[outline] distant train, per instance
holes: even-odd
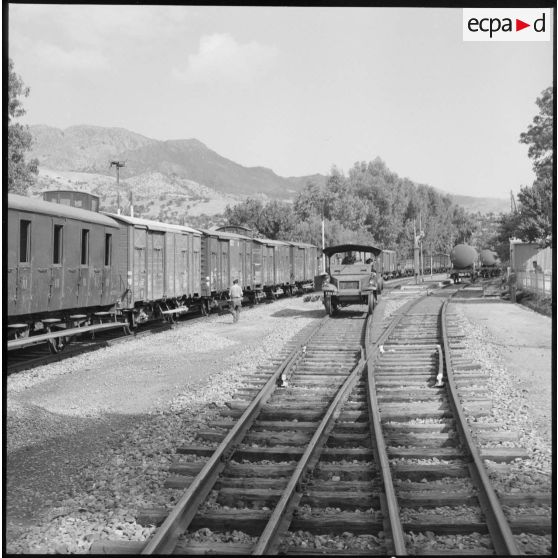
[[[485,249],[480,252],[480,268],[479,272],[480,276],[485,278],[496,277],[500,275],[502,270],[502,264],[500,259],[497,253],[489,249]]]
[[[473,281],[475,281],[478,275],[479,265],[479,258],[478,253],[474,247],[466,244],[458,244],[451,250],[450,257],[452,265],[450,272],[450,278],[456,283],[460,282],[462,278],[469,278]]]
[[[128,216],[99,212],[99,197],[84,192],[50,191],[44,193],[44,200],[8,194],[7,290],[8,340],[25,338],[31,335],[51,333],[53,350],[61,349],[60,333],[80,327],[105,323],[109,320],[124,320],[132,327],[151,319],[162,318],[173,321],[176,315],[195,310],[206,314],[213,308],[227,303],[228,291],[233,279],[238,279],[247,300],[256,303],[263,298],[273,298],[281,294],[291,295],[311,288],[314,277],[318,274],[318,248],[310,244],[254,238],[226,230],[203,230]]]

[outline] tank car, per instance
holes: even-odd
[[[478,254],[474,247],[466,244],[457,244],[452,250],[450,254],[450,258],[452,266],[449,275],[452,280],[456,283],[465,277],[469,277],[473,281],[475,281],[478,273]]]
[[[77,327],[86,328],[79,331],[92,331],[113,326],[97,327],[109,317],[114,318],[110,313],[118,300],[119,282],[115,268],[119,224],[108,216],[82,208],[98,207],[98,197],[80,192],[80,208],[67,196],[67,203],[62,204],[12,194],[8,194],[7,229],[7,284],[8,350],[39,341],[48,341],[52,350],[56,352],[62,348]]]
[[[486,278],[499,276],[501,272],[501,263],[500,259],[498,255],[494,250],[485,249],[480,252],[480,275]]]

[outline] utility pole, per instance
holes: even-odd
[[[515,200],[513,193],[513,190],[510,190],[511,202],[511,211],[512,213],[516,213],[517,212],[517,208]]]
[[[118,161],[114,160],[110,162],[110,165],[111,169],[114,165],[116,168],[117,190],[117,214],[120,215],[121,211],[120,189],[119,188],[119,172],[120,168],[125,166],[125,161]]]
[[[423,247],[422,240],[424,236],[424,234],[422,228],[422,215],[420,211],[419,214],[419,234],[420,256],[420,272],[421,276],[420,283],[424,282],[424,266]]]

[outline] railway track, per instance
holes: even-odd
[[[476,418],[489,415],[490,399],[482,389],[483,374],[460,351],[459,328],[447,315],[447,299],[459,289],[454,287],[444,291],[424,289],[393,291],[400,308],[382,321],[367,322],[365,312],[342,311],[338,318],[325,318],[315,330],[296,340],[285,360],[269,370],[239,378],[240,388],[219,419],[198,433],[200,444],[179,448],[177,461],[171,467],[167,487],[185,491],[172,509],[144,509],[138,515],[137,522],[160,526],[148,543],[94,543],[92,552],[212,554],[343,554],[347,555],[422,554],[521,554],[515,537],[524,532],[546,533],[550,520],[535,525],[532,517],[520,519],[503,511],[503,506],[531,504],[527,494],[509,498],[493,490],[483,460],[506,462],[523,456],[521,447],[500,449],[492,444],[502,438],[498,424],[476,424]],[[478,440],[493,442],[482,448]]]

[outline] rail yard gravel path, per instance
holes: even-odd
[[[7,553],[86,553],[95,539],[144,540],[152,531],[135,523],[134,510],[144,506],[168,505],[168,492],[161,489],[176,446],[194,440],[195,431],[217,415],[217,409],[232,397],[237,373],[249,373],[272,358],[296,333],[325,315],[319,301],[304,303],[301,298],[285,299],[242,312],[240,323],[233,325],[231,315],[212,316],[203,322],[193,322],[169,332],[127,342],[61,362],[10,376],[7,382],[5,487],[6,549]],[[513,408],[521,405],[533,410],[531,416],[523,410],[518,426],[536,445],[543,461],[536,462],[545,469],[549,467],[551,451],[551,320],[520,307],[504,303],[458,305],[457,312],[467,318],[467,342],[490,371],[496,370],[509,384],[496,399],[499,406]],[[510,351],[519,345],[518,338],[522,346],[537,351],[537,358],[525,350]],[[504,328],[515,334],[511,337],[503,333]]]

